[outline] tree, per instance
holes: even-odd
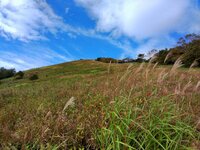
[[[196,40],[200,40],[200,35],[194,34],[195,33],[191,34],[187,34],[185,37],[185,38],[187,41],[187,43],[191,43],[191,42]]]
[[[113,58],[110,58],[100,57],[95,60],[98,61],[106,63],[111,63],[109,62],[113,63],[117,63],[119,61]]]
[[[14,77],[16,80],[21,79],[23,79],[24,75],[24,72],[20,71],[16,73]]]
[[[153,57],[157,52],[158,54],[158,50],[157,49],[153,49],[151,50],[147,53],[147,57],[150,57],[148,58]]]
[[[169,52],[169,50],[167,49],[163,50],[161,50],[157,53],[155,54],[156,58],[155,61],[159,63],[160,64],[164,64],[164,62]]]
[[[177,43],[178,46],[183,46],[181,47],[185,46],[186,42],[187,41],[183,38],[185,37],[181,37],[181,39],[180,37]]]
[[[157,57],[156,60],[158,62],[161,64],[174,64],[177,59],[181,57],[181,59],[183,63],[186,67],[193,66],[193,64],[200,66],[200,35],[192,34],[187,34],[187,35],[179,39],[177,43],[180,46],[173,47],[175,48],[171,48],[168,50],[161,50],[157,53],[156,54]]]
[[[1,67],[0,70],[0,79],[8,78],[14,76],[16,72],[15,69],[7,69],[3,67]]]
[[[144,59],[144,56],[146,55],[142,54],[138,54],[138,59]]]
[[[144,59],[145,55],[143,54],[138,54],[138,59],[137,57],[136,62],[144,62],[146,60]]]
[[[200,40],[196,40],[192,41],[189,45],[188,43],[187,49],[183,56],[183,63],[184,63],[186,67],[188,67],[195,61],[199,62],[200,60]]]

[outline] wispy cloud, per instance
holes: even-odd
[[[61,17],[57,16],[52,9],[47,3],[45,0],[0,0],[0,35],[8,39],[12,38],[13,39],[18,39],[24,41],[44,39],[46,39],[45,33],[49,33],[55,34],[60,30],[61,30],[64,25]]]
[[[17,68],[15,67],[19,68],[19,65],[15,64],[17,63],[12,63],[4,60],[0,58],[0,67],[11,68]]]
[[[44,35],[49,32],[50,33],[55,34],[60,31],[66,32],[68,36],[72,38],[76,38],[76,36],[84,36],[104,40],[117,47],[127,52],[128,51],[132,53],[131,47],[127,44],[123,44],[123,42],[118,41],[109,36],[109,37],[103,35],[94,29],[86,29],[72,26],[66,23],[64,23],[62,18],[56,15],[52,9],[45,0],[20,0],[16,1],[8,0],[1,0],[0,7],[0,35],[8,39],[17,39],[23,41],[41,40],[45,40],[48,38]],[[69,8],[66,8],[67,13],[69,10]]]
[[[76,38],[76,36],[83,36],[87,37],[94,38],[106,41],[112,45],[115,46],[120,49],[124,51],[122,55],[122,57],[128,55],[130,56],[131,54],[133,57],[134,53],[134,50],[131,45],[129,41],[127,40],[120,40],[115,38],[111,35],[106,35],[99,32],[94,29],[88,29],[73,27],[68,25],[68,26],[65,27],[65,29],[68,33],[68,36],[72,38]]]
[[[5,51],[0,51],[0,67],[5,66],[3,67],[11,68],[15,68],[18,70],[25,70],[53,64],[58,63],[70,61],[75,59],[66,49],[58,48],[56,49],[62,51],[59,53],[47,47],[43,47],[39,45],[30,46],[28,45],[23,45],[21,46],[20,47],[20,51],[16,53]],[[51,62],[54,61],[56,62]],[[28,52],[27,50],[28,48]]]
[[[96,30],[92,29],[85,29],[77,27],[70,26],[69,24],[64,23],[62,18],[56,15],[52,9],[47,3],[45,0],[19,0],[15,1],[11,0],[1,0],[0,3],[0,35],[8,39],[12,38],[13,39],[18,39],[23,41],[40,40],[44,40],[48,38],[44,35],[48,32],[55,34],[60,30],[66,32],[69,37],[74,38],[75,38],[80,35],[105,40],[118,47],[119,48],[127,50],[127,46],[126,48],[119,42],[115,41],[109,37],[104,36],[97,32]],[[68,13],[69,9],[70,8],[66,8],[66,13]]]

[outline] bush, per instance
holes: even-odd
[[[112,58],[108,58],[100,57],[95,60],[98,61],[106,63],[117,63],[119,61],[117,60]]]
[[[198,41],[193,41],[193,42],[187,45],[187,48],[184,55],[183,56],[183,62],[187,68],[188,67],[192,65],[190,64],[193,64],[194,61],[198,61],[199,63],[200,57],[200,40],[196,40]]]
[[[20,71],[16,73],[14,77],[15,80],[22,79],[23,79],[24,75],[24,72]]]
[[[168,49],[164,49],[166,50],[160,50],[156,55],[155,53],[156,59],[155,61],[159,63],[160,64],[164,64],[165,59],[169,52]]]
[[[138,54],[138,56],[136,60],[134,61],[137,62],[141,63],[147,61],[144,59],[145,55],[146,54]]]
[[[14,76],[16,72],[15,69],[7,69],[3,67],[1,67],[0,70],[0,79],[8,78]]]
[[[35,80],[39,79],[38,75],[36,74],[32,74],[29,76],[29,80]]]
[[[189,34],[184,37],[180,38],[178,42],[176,43],[179,44],[175,47],[168,50],[169,49],[161,50],[157,53],[156,54],[157,57],[156,60],[159,64],[173,64],[175,63],[177,59],[181,57],[181,60],[186,67],[189,67],[194,65],[195,63],[195,66],[200,66],[199,61],[200,63],[200,35],[193,34]]]

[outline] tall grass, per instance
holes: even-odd
[[[176,112],[176,108],[173,103],[169,103],[168,97],[160,99],[152,99],[148,104],[148,108],[139,105],[131,106],[131,103],[125,100],[117,100],[113,107],[113,111],[109,112],[106,117],[107,125],[96,132],[96,138],[99,146],[103,149],[114,149],[118,150],[123,149],[131,149],[140,150],[159,149],[174,149],[185,149],[190,146],[192,142],[197,136],[195,129],[188,124],[183,121],[185,120],[178,119],[180,115]]]
[[[188,78],[182,89],[180,86],[182,81],[174,85],[175,91],[171,90],[169,85],[176,83],[177,78],[184,75],[177,72],[177,68],[181,67],[181,60],[179,58],[169,71],[163,69],[156,74],[153,72],[157,64],[156,64],[151,68],[149,63],[146,67],[143,63],[133,73],[130,65],[124,75],[120,78],[119,82],[123,81],[122,85],[118,84],[120,91],[118,92],[122,95],[118,95],[112,103],[110,111],[106,109],[107,114],[105,120],[105,126],[102,128],[97,130],[95,135],[98,143],[98,147],[105,149],[148,149],[185,149],[190,148],[195,139],[199,140],[200,135],[192,125],[191,127],[190,121],[192,120],[190,116],[186,116],[182,117],[184,110],[180,110],[175,100],[174,94],[179,96],[185,98],[184,94],[189,94],[188,89],[196,89],[192,92],[196,91],[199,86],[199,81],[196,86],[191,82],[191,78]],[[137,79],[142,81],[136,84],[132,83],[130,86],[130,82],[134,82]],[[141,95],[136,96],[137,91],[143,91]],[[130,91],[127,97],[126,91]],[[163,91],[166,95],[162,96]],[[146,91],[148,95],[145,95]]]
[[[198,71],[193,70],[189,71],[180,69],[180,61],[170,68],[161,66],[157,64],[130,64],[132,65],[109,64],[108,69],[106,64],[92,61],[86,62],[75,62],[70,65],[62,65],[46,68],[38,72],[41,78],[35,82],[23,80],[14,82],[9,81],[9,86],[0,85],[0,126],[0,149],[139,149],[143,150],[156,149],[189,149],[194,147],[197,149],[200,139],[199,127],[200,89],[200,77]],[[50,72],[48,77],[45,76],[46,72]],[[99,70],[93,72],[90,70]]]

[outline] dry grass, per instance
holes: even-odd
[[[190,70],[180,69],[181,64],[178,60],[172,68],[159,66],[156,64],[132,64],[128,65],[114,64],[106,64],[90,61],[81,61],[67,64],[63,64],[58,67],[54,66],[52,71],[50,67],[37,70],[41,79],[37,81],[32,82],[24,80],[14,83],[11,81],[5,81],[0,87],[0,144],[2,148],[6,148],[41,149],[65,149],[74,148],[97,149],[101,148],[108,149],[134,149],[134,144],[136,149],[146,149],[150,148],[163,149],[175,149],[189,147],[194,147],[194,143],[199,143],[199,138],[198,123],[200,112],[200,72],[197,70]],[[66,78],[60,78],[60,76],[66,76]],[[49,76],[45,77],[47,71]],[[134,133],[139,133],[136,137]]]

